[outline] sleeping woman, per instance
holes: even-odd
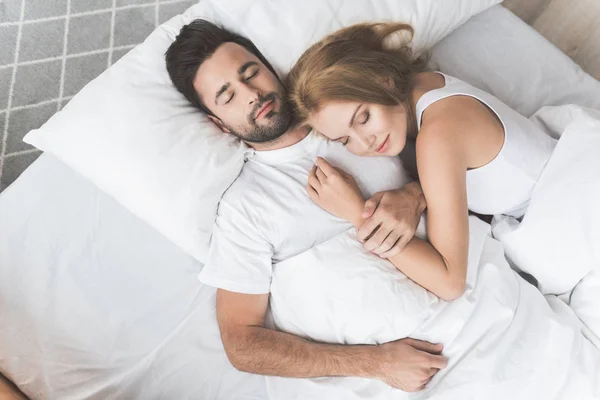
[[[392,228],[395,221],[377,217],[385,207],[389,208],[386,215],[394,215],[394,192],[385,193],[386,202],[379,195],[377,211],[367,222],[363,218],[365,201],[351,176],[320,159],[310,174],[307,190],[313,201],[334,215],[351,221],[359,229],[359,237],[367,239],[372,252],[388,259],[407,276],[442,299],[450,300],[462,295],[465,286],[468,245],[468,211],[485,215],[505,214],[520,217],[524,214],[533,188],[557,143],[528,120],[493,96],[453,77],[437,72],[427,72],[423,59],[412,56],[409,44],[399,44],[402,34],[413,35],[410,25],[395,23],[356,24],[333,33],[311,47],[302,55],[287,77],[289,94],[300,122],[311,126],[332,140],[340,143],[353,153],[366,156],[399,156],[409,142],[416,148],[416,165],[427,207],[426,222],[428,241],[413,237],[402,251],[398,251],[399,233]]]

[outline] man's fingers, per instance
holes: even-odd
[[[374,251],[376,248],[380,247],[385,240],[391,232],[390,228],[386,228],[382,224],[373,235],[364,242],[363,246],[366,250],[370,251]]]
[[[399,252],[403,250],[414,236],[414,234],[411,235],[410,233],[408,234],[404,233],[406,234],[403,234],[394,247]]]
[[[383,254],[387,252],[394,247],[398,240],[399,240],[400,236],[397,232],[393,231],[390,232],[390,233],[383,242],[380,246],[373,250],[374,253],[383,257]]]
[[[357,232],[357,236],[360,241],[364,243],[365,239],[371,236],[380,224],[382,222],[370,217],[362,226],[361,226]]]
[[[362,218],[366,219],[371,217],[374,213],[380,203],[381,199],[383,196],[383,192],[379,192],[373,196],[368,200],[365,202],[365,206],[362,214]]]
[[[404,339],[406,343],[419,350],[427,352],[433,354],[440,354],[443,349],[443,344],[436,344],[425,341],[409,338]]]
[[[389,259],[389,258],[394,256],[401,252],[407,245],[410,241],[412,237],[411,235],[404,234],[398,239],[393,247],[392,247],[387,251],[380,254],[381,257],[384,258]]]
[[[448,359],[445,357],[441,355],[433,355],[433,354],[429,356],[430,364],[430,368],[434,368],[441,369],[446,368],[448,363]]]
[[[321,169],[323,173],[327,176],[335,172],[334,168],[323,158],[321,157],[317,157],[316,164],[317,165],[319,169]]]
[[[394,246],[389,250],[380,254],[380,257],[383,258],[388,259],[394,256],[399,253],[400,253],[401,250],[398,247],[398,241],[395,246]]]
[[[374,200],[370,199],[365,202],[365,204],[364,209],[362,214],[362,218],[367,219],[365,218],[370,218],[373,214],[374,213],[378,203]]]
[[[415,392],[417,392],[423,390],[428,382],[425,383],[420,386],[421,387],[416,388]]]
[[[431,380],[433,375],[431,375],[431,371],[427,371],[427,378],[419,382],[421,388],[427,385]]]

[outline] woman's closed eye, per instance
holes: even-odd
[[[344,146],[348,146],[347,145],[349,142],[349,136],[348,136],[337,139],[336,141],[340,143]]]
[[[360,123],[362,124],[360,125],[364,125],[369,121],[370,117],[370,113],[371,112],[367,111],[363,114],[363,119]]]

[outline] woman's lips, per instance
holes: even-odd
[[[389,136],[390,138],[389,134],[384,141],[376,150],[376,152],[381,153],[385,152],[387,150],[389,143]]]
[[[255,120],[261,117],[265,114],[271,109],[274,102],[274,100],[271,100],[263,105],[258,111],[256,115]]]

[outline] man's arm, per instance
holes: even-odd
[[[389,258],[403,250],[415,234],[421,217],[427,206],[421,186],[418,182],[410,182],[402,188],[378,193],[366,201],[362,217],[365,223],[358,227],[358,238],[363,241],[364,248],[384,258]]]
[[[225,350],[233,366],[241,371],[258,374],[300,378],[306,378],[328,376],[352,376],[379,379],[394,387],[407,391],[421,390],[436,372],[447,365],[447,359],[440,355],[442,346],[411,339],[405,339],[376,346],[364,345],[349,346],[317,343],[286,333],[270,330],[263,326],[268,303],[268,294],[252,295],[231,292],[219,289],[217,293],[217,317]]]

